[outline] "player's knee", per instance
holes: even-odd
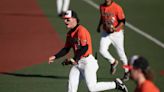
[[[95,86],[94,85],[90,85],[89,87],[88,85],[89,92],[96,92],[95,87],[94,89]]]

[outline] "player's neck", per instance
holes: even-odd
[[[80,24],[77,24],[70,30],[74,31],[79,25]]]
[[[142,85],[146,80],[147,79],[143,76],[141,76],[138,80],[138,85]]]

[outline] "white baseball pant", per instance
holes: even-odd
[[[99,51],[102,56],[108,60],[111,64],[114,63],[115,59],[109,52],[108,50],[111,44],[114,46],[117,52],[119,57],[120,57],[120,60],[124,63],[122,64],[127,65],[128,63],[127,57],[124,50],[124,32],[125,31],[121,30],[118,32],[116,32],[109,34],[103,30],[101,32],[100,47]],[[126,72],[129,70],[125,69],[125,73]]]
[[[116,86],[115,82],[97,82],[97,76],[96,74],[99,67],[97,63],[97,60],[91,55],[88,56],[88,57],[80,59],[78,63],[78,65],[75,65],[71,68],[69,76],[68,92],[77,92],[79,83],[79,81],[83,78],[85,79],[87,86],[90,92],[97,92],[106,90],[115,89],[116,87]]]
[[[63,12],[67,11],[69,7],[70,1],[71,0],[56,0],[57,8],[57,13],[60,14]]]

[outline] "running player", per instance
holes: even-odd
[[[111,70],[111,74],[114,74],[116,71],[116,66],[118,65],[118,61],[110,54],[108,50],[110,45],[112,44],[115,48],[119,56],[121,61],[122,61],[124,65],[127,65],[128,63],[126,55],[124,49],[124,28],[123,30],[125,23],[125,16],[123,11],[121,7],[112,0],[105,0],[105,3],[101,5],[100,6],[100,12],[101,16],[100,18],[100,22],[97,29],[98,32],[101,32],[100,47],[99,51],[101,55],[109,61],[111,65],[110,72]],[[128,80],[129,79],[128,75],[128,69],[125,69],[125,73],[123,78],[124,80]]]
[[[128,67],[130,71],[131,77],[135,82],[136,80],[137,86],[135,90],[135,92],[160,92],[160,91],[152,81],[152,75],[148,61],[143,57],[141,56],[135,55],[128,61],[130,62],[130,66],[128,66]]]
[[[59,17],[63,17],[61,16],[65,13],[64,12],[68,10],[70,4],[70,0],[56,0],[57,8],[57,12]]]
[[[55,62],[54,61],[54,60],[61,57],[65,55],[69,52],[72,47],[74,51],[74,57],[69,59],[67,59],[61,64],[66,65],[71,64],[73,65],[70,71],[69,78],[68,92],[77,92],[78,88],[79,81],[81,78],[83,76],[86,82],[88,88],[90,92],[95,92],[113,89],[117,89],[122,91],[124,92],[128,92],[127,88],[126,87],[121,80],[117,78],[115,81],[109,82],[97,82],[97,77],[96,73],[99,67],[96,59],[93,57],[92,52],[92,44],[90,34],[88,30],[83,26],[79,24],[79,20],[76,13],[74,11],[70,10],[67,10],[64,16],[64,21],[68,29],[70,29],[67,35],[66,43],[63,49],[59,52],[53,56],[52,55],[49,59],[49,63]]]

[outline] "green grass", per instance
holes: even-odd
[[[57,92],[66,92],[67,87],[67,83],[70,66],[65,67],[61,66],[59,62],[64,59],[60,59],[51,65],[44,63],[39,65],[35,65],[19,71],[17,71],[12,74],[0,74],[0,92]],[[164,7],[163,5],[164,1],[160,0],[153,1],[143,0],[117,0],[118,3],[123,7],[126,14],[127,21],[138,27],[151,35],[164,42],[164,38],[163,34],[164,34],[163,28],[164,20],[164,13],[162,10]],[[136,33],[132,30],[128,28],[125,28],[125,49],[128,57],[134,54],[139,54],[144,56],[148,59],[153,70],[155,75],[155,83],[161,90],[163,92],[164,90],[163,86],[164,82],[164,76],[162,76],[158,73],[162,70],[164,70],[163,64],[164,49],[163,49],[142,36]],[[99,17],[98,10],[87,4],[81,0],[71,0],[71,9],[75,10],[78,14],[82,25],[84,25],[90,32],[92,37],[93,47],[94,52],[98,51],[100,35],[96,32],[96,28],[98,23]],[[63,39],[63,42],[65,39],[65,34],[67,31],[63,22],[60,18],[57,17],[56,12],[56,0],[38,0],[38,2],[43,11],[48,18],[54,28],[60,35]],[[99,65],[100,67],[97,74],[100,81],[110,81],[117,77],[121,77],[123,73],[121,66],[121,62],[117,73],[113,76],[109,74],[109,63],[99,56]],[[87,92],[87,88],[83,80],[79,87],[79,92]],[[129,89],[129,92],[133,92],[135,85],[132,81],[129,81],[126,83]],[[114,55],[114,56],[118,58],[115,51],[112,46],[110,50]],[[101,0],[92,0],[99,4],[103,1]],[[113,90],[109,92],[117,92]],[[13,75],[18,74],[17,77]],[[107,92],[109,91],[104,91]]]

